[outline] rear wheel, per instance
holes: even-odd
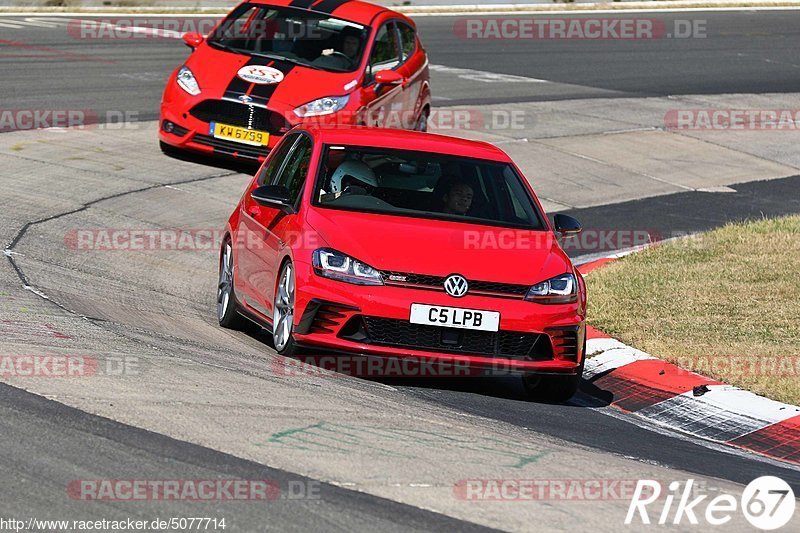
[[[287,261],[283,266],[280,272],[278,284],[276,289],[273,310],[273,341],[275,349],[279,354],[289,356],[294,354],[297,349],[293,336],[293,328],[295,297],[295,282],[294,269],[291,262]]]
[[[245,329],[247,322],[238,312],[234,290],[234,263],[232,247],[230,240],[226,240],[222,246],[220,254],[219,277],[217,300],[218,323],[223,327],[231,329],[240,330]]]

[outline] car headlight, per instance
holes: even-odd
[[[326,97],[318,99],[303,105],[295,109],[294,112],[297,116],[303,118],[308,117],[328,115],[337,112],[345,107],[349,100],[349,95],[334,97]]]
[[[577,283],[574,275],[570,273],[566,273],[536,284],[530,288],[525,298],[527,300],[542,303],[571,303],[577,301]]]
[[[350,283],[362,285],[383,285],[383,280],[380,272],[372,267],[340,252],[331,249],[324,248],[313,251],[312,260],[315,272],[321,276]]]
[[[178,72],[176,80],[177,84],[184,90],[191,95],[195,96],[200,94],[201,90],[198,83],[191,70],[187,67],[183,66]]]

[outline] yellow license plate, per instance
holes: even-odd
[[[269,133],[255,130],[251,130],[230,125],[212,122],[210,126],[210,133],[216,138],[230,140],[250,145],[259,146],[267,146],[269,138]]]

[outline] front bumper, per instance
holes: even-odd
[[[178,149],[192,151],[208,155],[217,155],[261,162],[291,128],[305,120],[294,115],[292,109],[275,100],[270,100],[267,108],[258,105],[241,103],[230,99],[224,99],[202,94],[197,96],[191,96],[176,88],[171,80],[164,95],[160,110],[159,133],[160,141]],[[254,130],[263,131],[269,134],[267,146],[255,146],[214,137],[210,127],[211,121]],[[357,119],[349,110],[329,115],[307,119],[322,125],[353,124]]]
[[[321,277],[315,274],[311,265],[296,264],[297,283],[295,313],[295,338],[298,343],[321,355],[328,351],[368,356],[410,358],[419,362],[436,361],[493,372],[560,374],[572,375],[578,372],[585,354],[585,316],[579,313],[579,304],[542,305],[518,299],[471,295],[456,299],[443,292],[391,286],[358,286]],[[433,326],[411,324],[409,320],[411,303],[500,311],[500,331],[495,333]]]
[[[269,152],[282,138],[283,133],[270,133],[267,146],[260,147],[213,137],[210,131],[210,123],[194,117],[190,112],[191,108],[182,110],[171,106],[162,105],[159,126],[159,139],[170,146],[183,150],[187,150],[208,155],[215,155],[261,162],[265,159]]]

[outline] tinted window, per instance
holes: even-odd
[[[316,206],[421,218],[450,219],[454,221],[542,230],[546,228],[543,218],[519,175],[511,164],[431,153],[386,149],[332,146],[327,148],[323,155],[323,163],[313,197]]]
[[[251,4],[244,4],[232,12],[207,40],[211,46],[231,52],[270,59],[279,59],[324,70],[341,72],[352,71],[361,63],[369,29],[363,25],[336,18],[326,14],[302,9]]]
[[[397,34],[394,28],[394,23],[390,23],[382,26],[377,35],[372,53],[370,57],[370,68],[373,75],[378,72],[384,70],[391,70],[398,66],[400,62],[399,49],[397,38]]]
[[[397,23],[401,34],[403,57],[403,61],[405,61],[414,53],[416,46],[416,37],[414,29],[403,23]]]
[[[285,187],[289,190],[292,203],[296,203],[300,196],[308,171],[312,153],[312,143],[309,137],[305,135],[301,135],[299,140],[292,151],[289,155],[285,166],[281,173],[272,184],[277,185],[281,185]]]
[[[285,137],[277,147],[273,151],[268,162],[261,172],[258,179],[259,185],[272,184],[276,176],[289,151],[297,139],[299,134],[293,134]]]

